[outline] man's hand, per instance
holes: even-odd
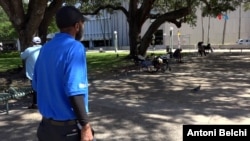
[[[82,127],[81,132],[81,141],[91,141],[95,138],[93,136],[91,127],[89,123],[87,124],[86,125]]]

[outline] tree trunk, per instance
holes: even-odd
[[[151,44],[153,33],[155,32],[151,31],[153,32],[148,32],[143,36],[140,50],[139,49],[139,54],[145,56],[148,48],[149,48],[150,42]]]
[[[243,4],[240,4],[239,11],[239,21],[238,34],[238,39],[242,38],[241,37],[241,12],[242,6],[241,5]]]
[[[38,35],[41,39],[42,40],[42,44],[44,44],[47,40],[48,25],[50,23],[46,22],[43,21],[40,25],[38,31]]]
[[[210,20],[211,16],[208,16],[208,33],[207,37],[208,35],[207,39],[207,43],[211,42],[210,41]]]
[[[51,23],[56,12],[61,6],[63,2],[63,0],[59,0],[55,1],[52,1],[50,5],[45,10],[44,18],[42,20],[39,26],[38,30],[38,34],[41,39],[42,39],[42,43],[45,43],[47,40],[48,28]]]
[[[202,15],[201,18],[201,22],[202,26],[201,24],[202,28],[202,42],[204,42],[204,23]]]
[[[25,10],[23,6],[23,2],[20,0],[1,0],[0,3],[2,7],[8,16],[13,26],[18,34],[20,42],[20,47],[22,52],[23,51],[28,47],[29,47],[33,37],[37,31],[38,27],[42,20],[44,15],[45,9],[47,6],[47,0],[35,0],[29,1],[27,10]]]
[[[138,51],[141,46],[141,44],[140,31],[136,28],[138,27],[133,25],[135,24],[132,22],[130,23],[129,24],[129,33],[130,49],[130,55],[131,57],[136,56],[138,55]]]
[[[138,49],[140,46],[141,41],[140,41],[139,37],[141,30],[141,26],[139,26],[139,22],[138,17],[140,17],[140,15],[138,13],[138,0],[130,0],[129,3],[129,16],[127,17],[128,19],[129,29],[129,33],[130,49],[130,55],[131,57],[139,55],[138,54]]]
[[[226,29],[227,19],[224,20],[223,34],[222,41],[222,45],[224,45],[225,37]]]

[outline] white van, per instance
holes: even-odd
[[[239,39],[236,43],[240,45],[250,45],[250,39]]]

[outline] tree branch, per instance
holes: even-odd
[[[160,24],[160,25],[165,22],[170,22],[175,24],[178,28],[181,27],[181,23],[186,21],[183,21],[185,20],[180,18],[182,18],[190,14],[191,11],[189,7],[185,7],[183,8],[182,8],[178,10],[169,12],[161,15],[161,14],[152,15],[152,17],[151,15],[152,19],[156,19],[154,23],[152,24],[158,24],[156,25]],[[180,19],[181,20],[178,20],[176,19]]]
[[[190,9],[191,8],[186,7],[184,8],[182,8],[176,11],[169,12],[162,15],[158,15],[157,19],[151,24],[144,36],[142,40],[150,40],[149,36],[150,38],[151,36],[149,35],[151,35],[157,30],[159,26],[163,24],[165,22],[170,22],[174,24],[179,28],[180,28],[183,21],[184,20],[179,20],[179,21],[175,19],[181,19],[181,18],[186,16],[189,15]]]
[[[89,12],[85,13],[81,13],[84,15],[94,15],[98,14],[99,11],[105,9],[106,9],[121,10],[125,15],[128,19],[129,12],[128,14],[128,12],[124,7],[120,6],[106,5],[105,6],[101,6],[97,8],[94,12],[91,12],[87,13]]]
[[[137,14],[141,16],[137,18],[141,19],[139,20],[141,25],[150,17],[148,17],[150,14],[150,12],[155,1],[156,0],[144,0],[139,10],[139,14]]]
[[[25,16],[25,22],[24,20],[25,25],[22,27],[25,31],[26,34],[32,34],[37,33],[39,25],[42,20],[44,16],[45,10],[47,6],[47,0],[33,0],[29,2],[28,6],[28,10],[26,15]],[[31,37],[34,35],[27,35],[27,37]]]
[[[39,26],[39,35],[42,40],[43,44],[46,40],[46,37],[47,35],[49,24],[52,22],[53,18],[55,15],[57,11],[61,6],[63,2],[63,0],[59,0],[55,1],[52,1],[48,7],[46,8],[45,12],[44,17],[41,22]]]
[[[22,7],[22,1],[18,0],[20,1],[12,0],[1,0],[0,3],[2,7],[8,16],[11,22],[12,22],[15,29],[20,30],[20,25],[23,24],[25,17],[24,11]]]

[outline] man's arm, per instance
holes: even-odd
[[[22,59],[24,60],[28,57],[29,53],[28,47],[27,49],[20,53],[21,60]]]
[[[84,97],[83,95],[78,95],[74,96],[70,96],[70,101],[72,105],[73,109],[75,112],[77,119],[82,126],[84,126],[89,122],[88,120],[88,116],[86,112],[85,106]]]
[[[75,96],[70,96],[70,101],[72,105],[73,109],[75,112],[77,119],[81,125],[82,126],[81,129],[81,141],[89,140],[93,140],[93,136],[92,129],[89,123],[88,116],[86,112],[84,101],[84,96],[82,95],[77,95]]]

